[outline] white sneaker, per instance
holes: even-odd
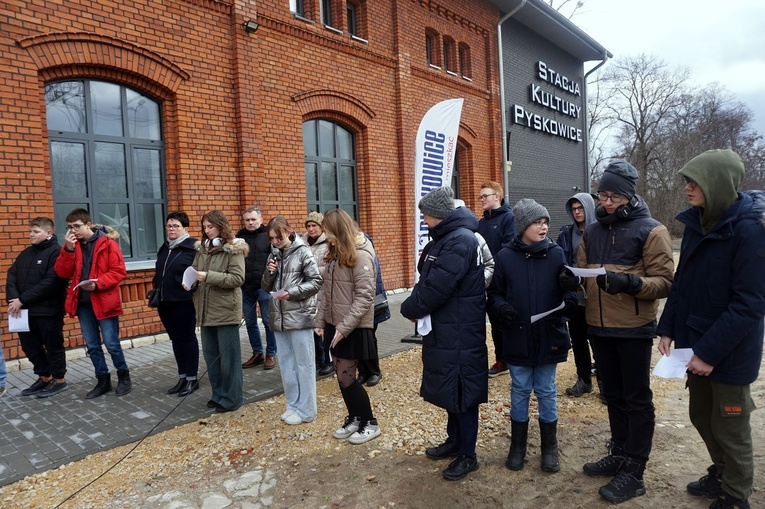
[[[348,439],[352,435],[359,429],[360,421],[358,417],[351,418],[349,415],[346,419],[344,424],[333,433],[333,437],[341,440]]]
[[[295,411],[291,409],[287,409],[280,417],[280,418],[282,421],[286,421],[286,420],[290,415],[295,414]]]
[[[380,428],[376,420],[372,420],[359,425],[359,429],[349,437],[348,441],[353,444],[361,444],[369,441],[377,437],[381,434]]]
[[[302,418],[296,413],[291,413],[284,421],[285,423],[289,425],[296,425],[301,424],[304,422]]]

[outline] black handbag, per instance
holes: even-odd
[[[160,303],[160,293],[158,289],[151,289],[147,294],[148,306],[152,308],[157,308]]]
[[[374,306],[374,315],[378,316],[386,312],[389,307],[386,294],[382,293],[375,295]]]

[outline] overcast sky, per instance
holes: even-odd
[[[694,82],[703,85],[717,81],[754,112],[754,127],[760,135],[765,135],[765,0],[584,0],[584,6],[570,19],[612,53],[616,58],[644,53],[657,55],[671,65],[689,66]],[[569,11],[564,8],[562,12],[567,15]]]

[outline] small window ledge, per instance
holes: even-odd
[[[296,13],[292,13],[294,18],[294,19],[310,24],[314,25],[317,24],[313,20],[306,18],[301,15]]]
[[[368,44],[369,41],[367,40],[352,34],[351,35],[351,39],[364,44]]]
[[[473,78],[471,78],[467,76],[462,76],[462,80],[463,79],[470,82],[474,81],[471,79]]]
[[[429,64],[430,67],[436,70],[441,70],[441,67],[433,64]]]
[[[457,73],[453,71],[449,70],[447,70],[446,73],[448,74],[456,77],[457,75]]]
[[[324,28],[328,30],[337,34],[343,34],[343,31],[328,25],[324,25]]]

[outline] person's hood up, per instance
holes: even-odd
[[[744,176],[745,169],[743,161],[734,151],[726,149],[717,149],[707,151],[693,158],[680,170],[679,174],[695,181],[703,193],[705,200],[705,207],[699,207],[702,230],[704,234],[708,233],[722,217],[724,213],[738,198],[737,190]]]
[[[590,224],[596,221],[595,210],[595,201],[590,193],[577,193],[570,198],[566,203],[565,207],[568,214],[574,224],[575,222],[574,216],[572,210],[572,202],[575,200],[580,202],[584,208],[585,216],[585,221],[582,230],[583,230]]]
[[[433,239],[439,238],[457,228],[462,227],[466,228],[473,232],[478,231],[478,221],[473,212],[464,207],[461,207],[454,210],[448,215],[436,226],[430,230],[430,234]]]

